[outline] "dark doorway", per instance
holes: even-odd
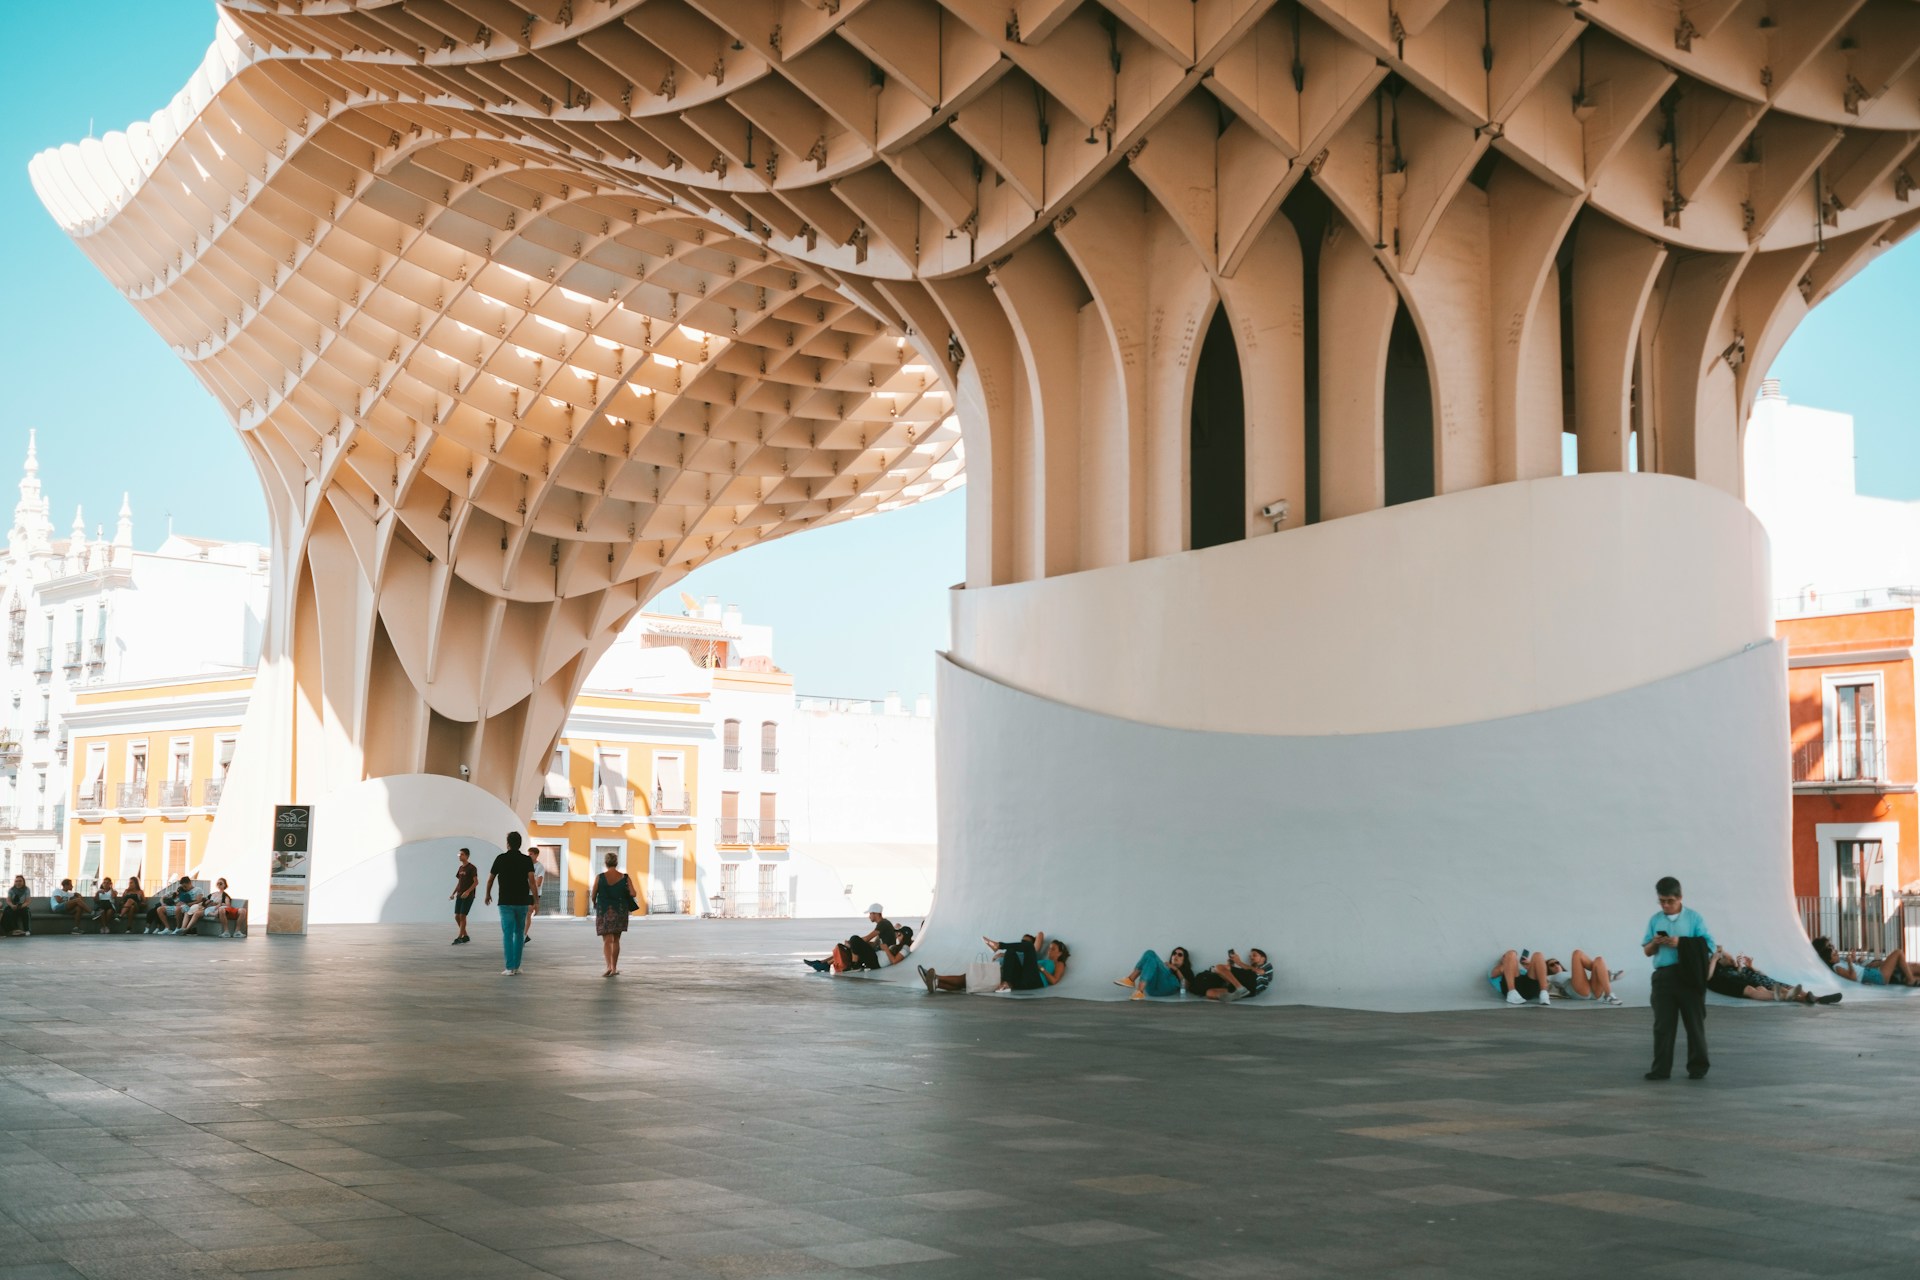
[[[1190,546],[1196,549],[1244,539],[1247,525],[1245,471],[1243,387],[1234,336],[1224,306],[1218,306],[1205,334],[1195,372],[1190,430]]]
[[[1430,374],[1420,336],[1403,301],[1398,308],[1390,337],[1385,374],[1384,415],[1384,485],[1387,506],[1434,496],[1434,440]]]

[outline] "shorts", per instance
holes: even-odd
[[[1524,999],[1532,1000],[1537,998],[1541,990],[1540,984],[1528,973],[1522,972],[1516,976],[1514,987]],[[1502,994],[1507,994],[1507,984],[1504,977],[1499,977],[1499,981]]]
[[[470,915],[474,899],[474,895],[455,898],[453,913],[457,917]]]
[[[1886,978],[1879,968],[1870,965],[1862,964],[1855,967],[1859,982],[1868,985],[1886,985]]]

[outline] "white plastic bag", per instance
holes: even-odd
[[[966,976],[966,988],[969,993],[990,992],[1000,984],[1000,973],[999,966],[990,953],[981,952],[967,965]]]

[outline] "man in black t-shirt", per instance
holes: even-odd
[[[470,862],[470,849],[463,847],[458,850],[458,864],[456,868],[456,883],[449,897],[454,903],[454,916],[458,929],[453,945],[471,942],[467,927],[467,920],[478,885],[478,869]]]
[[[500,893],[499,910],[502,928],[505,965],[502,976],[515,976],[519,972],[529,911],[532,901],[533,860],[521,851],[522,837],[519,832],[509,832],[506,838],[507,849],[495,858],[490,868],[484,900],[491,905],[497,879]]]

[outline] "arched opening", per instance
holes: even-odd
[[[1233,332],[1225,308],[1217,306],[1204,338],[1195,371],[1190,422],[1189,463],[1190,545],[1195,549],[1241,540],[1247,529],[1244,431],[1244,398],[1240,367]]]
[[[1385,370],[1383,444],[1384,464],[1384,500],[1388,506],[1434,496],[1434,440],[1431,381],[1423,344],[1404,301],[1398,306],[1389,341]]]

